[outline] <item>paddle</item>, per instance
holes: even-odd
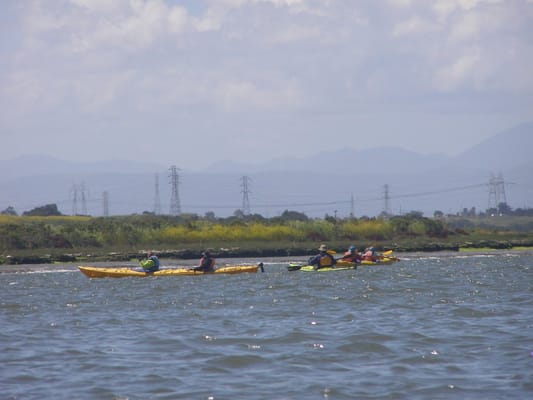
[[[290,263],[289,262],[288,268],[287,266],[288,271],[296,271],[300,270],[303,266],[302,264]]]

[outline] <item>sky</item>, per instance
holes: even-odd
[[[0,124],[1,160],[28,154],[42,154],[66,160],[92,161],[116,159],[148,161],[177,166],[185,170],[200,170],[219,160],[259,163],[278,157],[303,157],[344,148],[364,149],[382,146],[398,146],[422,153],[456,155],[490,137],[533,118],[533,0],[113,0],[2,0],[0,7]]]

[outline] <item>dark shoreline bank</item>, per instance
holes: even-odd
[[[149,250],[144,250],[117,252],[101,252],[85,250],[70,253],[52,254],[42,252],[23,255],[12,255],[6,254],[0,256],[0,265],[41,264],[66,263],[109,262],[126,262],[143,258]],[[462,249],[483,250],[512,250],[518,247],[533,247],[533,241],[494,241],[482,240],[477,242],[449,243],[429,243],[422,245],[415,245],[395,244],[390,246],[382,245],[375,246],[378,251],[393,250],[396,254],[419,252],[458,252]],[[277,257],[302,257],[316,254],[317,249],[307,246],[303,247],[261,248],[250,246],[249,248],[239,247],[220,248],[212,251],[215,258],[254,258]],[[153,250],[160,258],[172,260],[190,260],[199,258],[201,251],[197,249],[178,249],[174,250]],[[341,249],[343,246],[331,245],[331,248]]]

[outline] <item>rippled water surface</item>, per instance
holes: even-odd
[[[266,262],[266,272],[257,274],[107,279],[87,279],[71,265],[12,269],[0,274],[0,399],[410,399],[533,399],[533,253],[519,253],[419,255],[407,255],[396,265],[323,273],[287,272],[287,260],[273,259]]]

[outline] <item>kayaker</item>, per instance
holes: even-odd
[[[152,252],[149,252],[146,259],[141,261],[140,262],[140,266],[142,267],[143,271],[149,273],[154,272],[159,270],[160,264],[158,257]]]
[[[360,262],[362,258],[360,253],[357,250],[355,246],[351,245],[349,248],[339,260],[351,262],[358,263]]]
[[[376,259],[375,248],[371,246],[372,247],[366,248],[362,256],[362,259],[368,261],[375,261]]]
[[[215,259],[212,257],[209,251],[204,251],[197,267],[192,268],[192,270],[197,271],[201,271],[205,273],[214,272]]]
[[[322,268],[328,267],[332,267],[336,264],[336,260],[332,255],[328,253],[326,244],[322,244],[319,248],[319,253],[315,256],[309,259],[308,263],[313,266],[315,270]]]

